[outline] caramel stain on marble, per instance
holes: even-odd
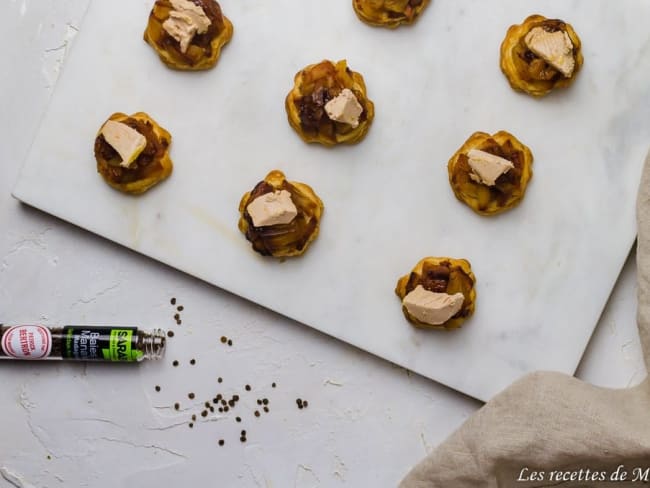
[[[122,212],[125,218],[128,234],[127,238],[129,246],[138,251],[141,243],[142,229],[140,220],[140,216],[136,202],[130,202],[122,208]]]
[[[234,218],[234,224],[231,226],[224,224],[202,208],[193,206],[189,206],[188,209],[190,213],[196,220],[216,231],[220,235],[224,237],[239,246],[242,244],[242,237],[236,226],[237,220]],[[246,242],[244,238],[244,243]]]

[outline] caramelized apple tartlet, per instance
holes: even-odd
[[[476,279],[467,260],[444,257],[426,257],[419,261],[410,273],[402,277],[398,280],[395,292],[402,302],[402,310],[407,320],[417,327],[425,328],[448,329],[459,328],[473,313],[475,309],[476,297],[475,285]]]
[[[374,116],[374,104],[367,98],[366,87],[362,75],[349,69],[344,59],[336,63],[326,60],[316,64],[309,65],[295,75],[293,88],[286,97],[285,106],[290,124],[304,141],[310,143],[319,143],[328,146],[344,143],[357,143],[366,135]]]
[[[457,198],[481,215],[493,215],[515,207],[523,198],[529,181],[532,176],[532,168],[533,156],[531,151],[513,135],[505,131],[500,131],[492,135],[482,132],[475,132],[448,161],[448,174],[450,184]]]
[[[214,0],[156,0],[149,17],[147,27],[144,33],[144,40],[153,47],[162,61],[170,68],[181,70],[203,70],[211,68],[217,63],[223,46],[231,40],[233,33],[233,26],[229,19],[223,15],[219,4]]]
[[[573,83],[584,62],[580,39],[570,24],[558,19],[548,19],[540,15],[531,15],[520,25],[514,25],[509,28],[501,46],[500,66],[513,89],[538,97],[542,97],[557,88],[567,87]]]
[[[431,0],[353,0],[353,7],[360,20],[370,25],[383,27],[394,28],[404,24],[412,24],[419,16]]]
[[[249,192],[245,193],[240,202],[239,209],[240,217],[238,227],[252,245],[253,249],[262,255],[282,258],[302,255],[319,234],[320,222],[324,208],[323,203],[311,187],[303,183],[286,180],[285,176],[280,170],[273,170]]]
[[[147,114],[142,112],[138,112],[129,116],[123,113],[114,113],[102,126],[99,130],[94,144],[94,151],[97,164],[97,170],[106,182],[112,187],[123,192],[133,194],[140,194],[167,178],[172,173],[173,165],[169,155],[169,147],[171,143],[171,135]]]

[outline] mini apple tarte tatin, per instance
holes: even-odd
[[[407,320],[417,327],[425,328],[452,329],[460,327],[463,322],[473,314],[476,301],[476,292],[474,287],[476,279],[467,260],[444,257],[426,257],[419,261],[412,271],[398,280],[395,292],[402,302],[402,310]]]
[[[273,170],[249,192],[243,195],[239,207],[240,217],[238,226],[241,231],[252,244],[253,249],[262,255],[280,258],[302,255],[319,233],[320,221],[324,208],[323,203],[311,187],[303,183],[286,180],[284,174],[278,170]]]
[[[159,125],[146,113],[140,112],[130,115],[122,113],[114,113],[102,126],[98,132],[94,145],[94,151],[98,171],[106,182],[112,187],[123,192],[133,194],[140,194],[167,178],[172,173],[173,165],[169,155],[169,147],[171,143],[171,135]]]
[[[229,42],[233,34],[233,26],[229,19],[223,15],[219,4],[214,0],[156,0],[149,17],[148,24],[144,34],[144,40],[154,48],[163,62],[170,68],[182,70],[203,70],[211,68],[217,63],[222,47]]]
[[[286,97],[285,106],[290,124],[306,143],[316,142],[328,146],[344,143],[357,143],[366,135],[374,116],[374,104],[367,97],[365,84],[362,75],[349,69],[344,59],[336,63],[326,60],[316,64],[309,65],[296,74],[293,88]]]
[[[492,135],[482,132],[475,132],[448,161],[449,182],[457,198],[481,215],[493,215],[514,207],[523,199],[527,185],[532,175],[533,156],[529,148],[522,143],[513,135],[505,131],[500,131]]]
[[[500,66],[513,89],[538,97],[544,96],[556,88],[568,87],[575,79],[584,61],[580,39],[570,24],[558,19],[548,19],[540,15],[531,15],[520,25],[514,25],[509,28],[501,46]]]
[[[353,6],[356,13],[360,20],[370,25],[392,28],[395,28],[403,24],[412,24],[418,17],[429,3],[430,0],[353,0]]]

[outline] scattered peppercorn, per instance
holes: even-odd
[[[174,316],[174,318],[177,322],[180,318],[180,316],[177,312]]]
[[[182,319],[181,321],[180,319],[176,321],[177,325],[181,325],[182,323]]]
[[[231,409],[235,408],[240,399],[240,395],[234,393],[228,401],[224,396],[220,393],[215,395],[212,399],[204,402],[205,407],[200,413],[201,417],[206,418],[210,412],[214,413],[216,408],[221,413],[227,412]],[[258,418],[262,416],[261,412],[269,413],[270,400],[267,398],[259,398],[255,400],[260,409],[254,411],[254,416]],[[297,397],[296,402],[298,409],[304,409],[308,407],[308,401]],[[233,340],[221,335],[220,342],[229,346],[233,346]],[[240,441],[243,443],[247,442],[247,435],[246,430],[241,430]],[[192,414],[188,427],[193,428],[197,418],[197,414]],[[182,323],[179,313],[175,313],[174,317],[178,325]],[[244,389],[248,392],[252,392],[252,386],[249,384],[245,384]],[[191,400],[195,400],[195,393],[191,392],[187,396]],[[180,410],[180,403],[176,402],[173,407],[176,411]],[[192,357],[189,361],[190,365],[196,365],[196,359]],[[225,445],[225,439],[219,439],[217,443],[221,446]],[[175,335],[173,331],[169,330],[166,335],[171,338]],[[172,363],[175,368],[180,365],[178,360],[174,360]],[[160,393],[161,389],[160,385],[155,385],[155,391]],[[176,307],[178,312],[184,311],[183,305]],[[238,416],[234,419],[238,423],[242,423],[242,418]],[[275,381],[270,384],[272,388],[278,387]],[[217,382],[222,383],[224,378],[218,377]],[[176,304],[176,299],[172,297],[172,304]]]
[[[172,299],[171,297],[170,303],[173,305],[177,304],[176,303],[176,299],[174,296]]]
[[[181,305],[177,307],[177,310],[180,312],[184,310],[184,307]]]

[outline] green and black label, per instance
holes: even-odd
[[[133,327],[110,328],[96,327],[67,326],[64,328],[62,354],[62,358],[85,361],[104,361],[127,362],[137,361],[144,353],[137,348],[137,328]]]

